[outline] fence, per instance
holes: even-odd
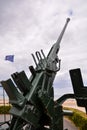
[[[0,88],[0,107],[3,106],[3,114],[0,114],[0,125],[3,121],[4,122],[11,120],[11,115],[10,114],[6,114],[5,112],[6,106],[10,106],[9,101],[9,99],[5,91],[1,85]],[[1,112],[0,111],[0,113],[1,113]]]

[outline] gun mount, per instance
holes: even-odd
[[[36,58],[32,53],[32,56],[36,65],[36,69],[32,66],[29,67],[31,74],[30,78],[28,79],[24,71],[20,72],[17,72],[11,75],[12,79],[11,78],[5,81],[1,81],[1,83],[5,90],[9,98],[9,100],[12,105],[12,107],[10,111],[10,114],[12,114],[12,119],[10,124],[8,130],[63,130],[63,115],[67,113],[62,110],[61,101],[62,100],[67,97],[69,98],[74,96],[73,94],[68,96],[66,96],[62,99],[60,99],[56,101],[54,101],[54,97],[53,82],[55,78],[56,74],[60,69],[60,60],[57,55],[60,48],[60,43],[66,28],[70,19],[68,18],[58,39],[54,45],[52,47],[47,56],[47,58],[44,54],[42,49],[40,54],[37,50],[36,54]],[[71,115],[70,114],[69,111],[67,114]],[[14,80],[14,84],[13,82]]]

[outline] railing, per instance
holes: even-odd
[[[0,88],[0,107],[3,107],[3,113],[1,109],[0,114],[0,125],[4,123],[5,122],[9,122],[7,121],[11,120],[11,115],[6,113],[5,110],[6,110],[6,106],[10,106],[9,101],[9,99],[5,91],[1,85]]]

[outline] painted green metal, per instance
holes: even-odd
[[[84,86],[82,77],[80,68],[76,68],[78,69],[74,69],[69,71],[70,73],[70,75],[72,83],[73,89],[75,94],[75,98],[77,102],[77,105],[81,107],[85,107],[86,112],[87,114],[87,87],[85,86]]]
[[[8,129],[9,130],[63,130],[63,118],[64,114],[70,115],[72,113],[68,112],[64,112],[62,108],[61,102],[67,98],[73,97],[72,95],[68,95],[56,101],[54,101],[54,93],[53,84],[55,77],[57,73],[60,69],[60,60],[57,55],[59,51],[60,47],[60,43],[68,23],[70,20],[71,19],[67,18],[66,22],[60,35],[57,41],[52,47],[47,56],[47,58],[44,54],[42,49],[40,54],[37,50],[36,54],[37,60],[33,54],[32,55],[36,65],[36,68],[33,68],[33,66],[30,66],[29,68],[31,72],[31,77],[28,79],[24,71],[23,71],[19,73],[17,72],[11,75],[15,83],[15,86],[11,79],[9,79],[5,81],[1,81],[1,83],[4,88],[6,92],[9,97],[10,102],[12,105],[10,112],[13,116],[11,123]],[[38,59],[38,63],[37,61]]]

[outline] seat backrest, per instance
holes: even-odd
[[[85,107],[87,113],[87,87],[84,87],[82,78],[80,69],[78,68],[79,69],[75,69],[68,71],[70,72],[70,76],[71,78],[72,84],[74,91],[75,96],[77,103],[78,106]]]
[[[76,69],[70,70],[69,73],[70,71],[70,75],[72,83],[72,84],[74,91],[75,95],[78,96],[82,95],[82,90],[84,87],[81,73],[80,68],[78,68]]]
[[[25,104],[26,100],[24,96],[23,97],[22,93],[19,92],[17,88],[17,86],[16,88],[12,81],[13,80],[9,79],[5,81],[2,81],[1,83],[5,90],[9,98],[9,102],[13,105],[20,106],[21,107]]]
[[[19,74],[18,72],[11,74],[13,75],[11,75],[13,79],[17,86],[24,95],[29,92],[32,85],[31,84],[26,75],[24,71],[21,71]]]

